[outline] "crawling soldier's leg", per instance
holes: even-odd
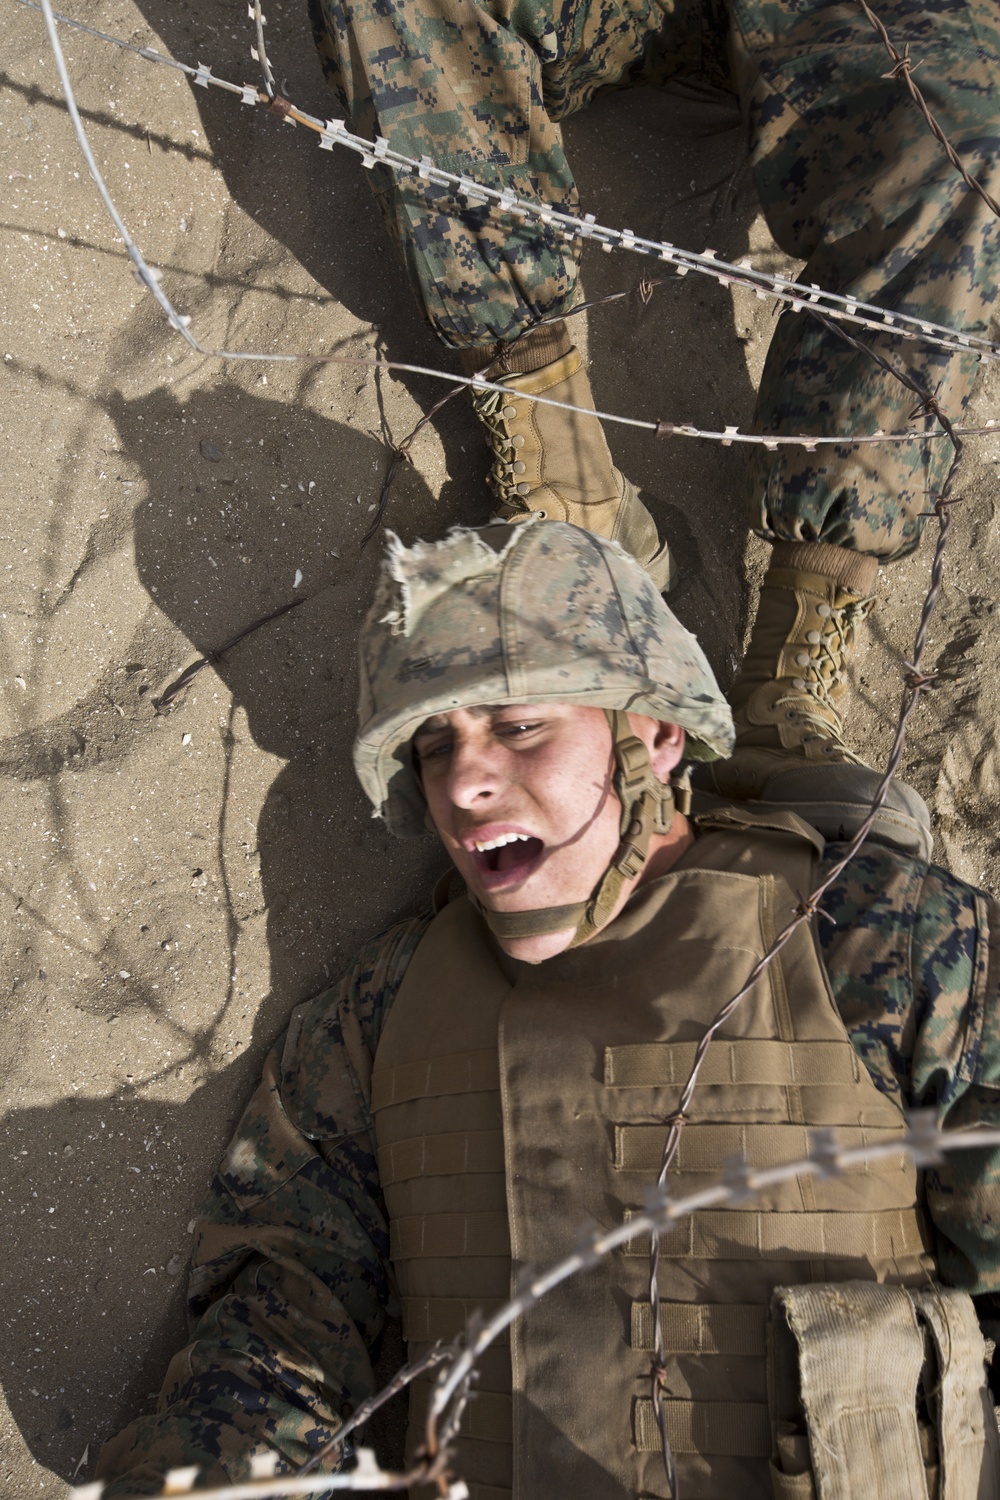
[[[1000,282],[1000,222],[953,168],[916,108],[861,8],[822,0],[731,0],[733,67],[749,120],[752,168],[770,228],[783,249],[808,261],[801,278],[850,297],[975,333],[985,333]],[[739,734],[736,754],[712,780],[728,796],[776,798],[782,789],[775,776],[821,788],[851,781],[852,754],[842,745],[838,709],[847,655],[868,609],[878,564],[910,553],[944,480],[953,453],[947,439],[918,444],[755,450],[751,466],[751,525],[776,546],[746,661],[731,695]],[[1000,193],[1000,16],[992,0],[877,0],[876,9],[901,53],[909,44],[915,79],[969,171],[997,198]],[[805,312],[784,312],[778,321],[760,386],[757,429],[769,433],[871,433],[937,425],[907,389]],[[977,362],[907,340],[855,330],[856,335],[918,381],[954,422],[960,420],[971,393]]]
[[[310,0],[313,30],[326,77],[353,129],[368,137],[385,136],[395,148],[413,157],[428,156],[439,165],[498,190],[508,188],[572,214],[580,212],[576,186],[564,153],[559,122],[586,105],[600,90],[699,72],[706,46],[720,59],[726,42],[722,8],[696,0],[677,0],[666,15],[656,0],[397,0]],[[542,317],[558,317],[572,305],[580,247],[546,226],[471,206],[445,189],[409,178],[400,181],[378,164],[369,175],[386,223],[406,263],[415,291],[433,329],[446,344],[486,356],[496,344],[509,342]],[[715,35],[702,41],[710,23]]]
[[[353,127],[370,138],[380,134],[411,157],[423,157],[499,190],[506,188],[577,214],[577,189],[563,151],[559,121],[586,104],[601,89],[706,72],[718,82],[724,77],[725,18],[721,0],[679,0],[667,10],[653,0],[520,0],[397,0],[311,1],[314,31],[328,79]],[[455,198],[448,190],[410,178],[399,181],[378,165],[370,173],[380,207],[431,325],[444,342],[460,350],[467,373],[488,367],[507,387],[503,396],[485,393],[474,401],[492,451],[490,478],[500,519],[516,521],[538,512],[616,538],[644,564],[661,588],[669,583],[670,557],[635,489],[614,466],[599,422],[528,400],[533,392],[577,407],[594,408],[586,372],[560,317],[572,305],[580,246],[537,222],[523,223]],[[557,320],[516,341],[543,318]]]

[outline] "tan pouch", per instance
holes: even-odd
[[[773,1441],[771,1472],[775,1500],[888,1500],[1000,1500],[1000,1446],[985,1376],[983,1339],[968,1294],[934,1286],[916,1290],[858,1282],[778,1288],[772,1298],[768,1364]],[[918,1407],[925,1411],[931,1430],[918,1421]]]

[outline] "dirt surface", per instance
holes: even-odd
[[[371,589],[379,546],[359,554],[385,470],[384,433],[400,439],[445,388],[354,367],[225,363],[191,355],[137,283],[79,157],[38,14],[5,0],[0,126],[4,232],[2,422],[6,476],[0,585],[0,924],[5,1118],[0,1168],[4,1236],[0,1491],[7,1500],[60,1495],[70,1475],[88,1476],[102,1439],[152,1401],[169,1353],[182,1341],[187,1227],[264,1053],[294,1004],[335,974],[357,939],[417,906],[442,860],[431,844],[395,845],[371,818],[350,772],[356,630]],[[92,144],[127,224],[202,340],[242,350],[371,353],[450,368],[415,311],[354,156],[321,152],[304,132],[90,38],[62,32]],[[960,874],[994,888],[998,877],[997,614],[997,438],[970,443],[931,658],[944,674],[915,727],[905,770],[940,817],[941,853]],[[788,269],[763,229],[742,162],[740,122],[725,99],[652,92],[607,98],[566,129],[587,209],[604,222]],[[625,414],[746,425],[772,319],[769,306],[691,276],[587,316],[597,403]],[[617,429],[610,436],[620,466],[653,494],[684,574],[672,601],[728,682],[744,641],[748,600],[766,549],[746,540],[740,451]],[[479,432],[465,403],[455,402],[420,437],[393,491],[388,520],[408,539],[487,516]],[[85,0],[74,11],[93,25],[242,81],[255,75],[243,5]],[[873,757],[885,753],[895,713],[898,650],[907,651],[930,557],[924,550],[881,581],[884,601],[859,656],[851,732]],[[318,114],[330,109],[300,4],[270,2],[268,35],[276,69],[290,97]],[[204,669],[164,714],[153,703],[181,668],[267,612],[302,596],[307,602]],[[588,297],[631,286],[657,268],[628,255],[593,255],[584,266]],[[981,380],[974,416],[999,413],[997,372]]]

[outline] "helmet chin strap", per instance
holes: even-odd
[[[646,745],[631,731],[625,711],[605,710],[610,725],[615,762],[614,789],[621,805],[620,842],[610,862],[586,902],[514,912],[495,912],[472,898],[493,934],[502,940],[540,936],[575,927],[571,948],[588,940],[609,921],[626,884],[634,880],[644,869],[653,835],[670,830],[679,799],[681,812],[687,812],[691,796],[685,785],[679,788],[680,797],[676,800],[673,786],[662,783],[653,773]]]

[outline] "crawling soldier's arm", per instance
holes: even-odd
[[[837,1006],[858,1052],[880,1090],[909,1108],[933,1110],[942,1129],[1000,1128],[1000,902],[937,867],[869,843],[851,863],[822,903],[828,918],[819,920],[817,931]],[[952,1152],[923,1178],[941,1281],[972,1294],[985,1335],[1000,1342],[1000,1149]],[[1000,1386],[1000,1368],[994,1364],[993,1383]],[[828,846],[828,860],[840,853],[838,846]]]
[[[106,1497],[160,1492],[166,1470],[195,1463],[205,1470],[199,1482],[244,1479],[253,1453],[278,1453],[281,1472],[298,1466],[330,1437],[339,1416],[353,1409],[372,1389],[371,1351],[396,1307],[388,1260],[388,1233],[370,1130],[368,1091],[372,1055],[405,967],[427,923],[419,918],[400,923],[365,946],[338,987],[299,1007],[273,1051],[212,1185],[211,1195],[198,1222],[189,1291],[192,1339],[168,1366],[156,1413],[132,1423],[103,1448],[97,1475],[114,1477]]]

